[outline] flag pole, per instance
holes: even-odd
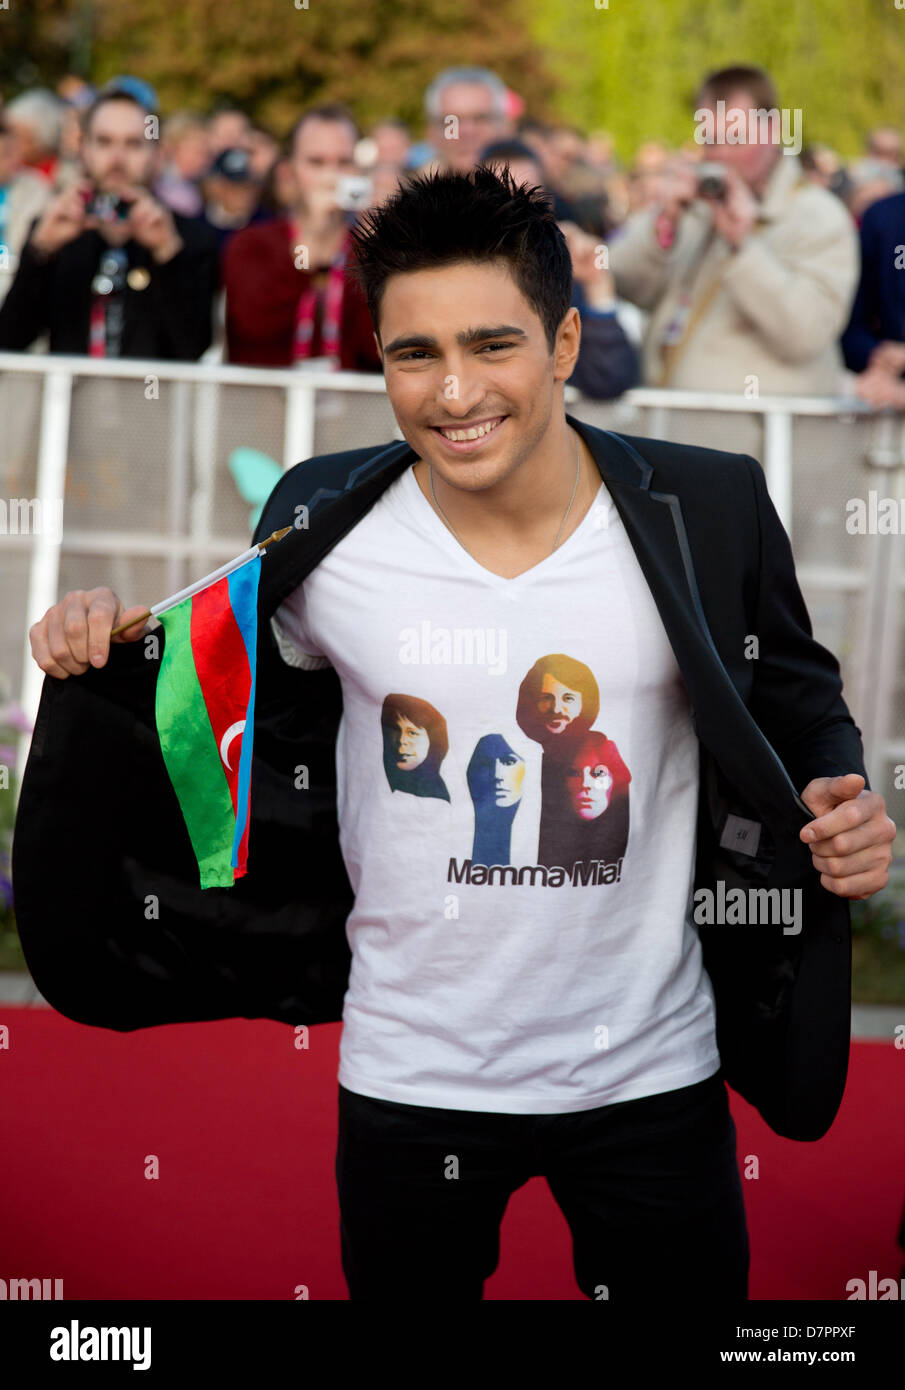
[[[285,536],[293,527],[287,526],[272,533],[270,537],[254,545],[237,557],[191,585],[157,604],[127,624],[123,624],[113,629],[110,634],[111,638],[151,617],[163,612],[229,574],[261,553],[269,545]]]

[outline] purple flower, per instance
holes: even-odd
[[[24,733],[30,733],[34,730],[32,724],[18,704],[10,703],[0,709],[0,725],[6,725]]]

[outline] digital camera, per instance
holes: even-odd
[[[697,168],[697,192],[699,197],[721,201],[726,197],[727,183],[724,168],[717,162],[705,162],[699,164]]]
[[[359,211],[368,207],[373,193],[373,184],[371,179],[365,176],[348,175],[338,178],[336,189],[336,196],[339,207],[346,211]]]
[[[92,190],[82,193],[86,214],[95,216],[102,222],[124,221],[128,216],[131,204],[128,200],[123,199],[112,193],[104,193]]]

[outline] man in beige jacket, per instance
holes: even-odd
[[[696,99],[697,141],[703,145],[706,168],[685,157],[673,164],[661,202],[631,217],[609,247],[609,263],[619,296],[650,312],[643,347],[642,365],[644,385],[756,395],[841,395],[844,366],[837,341],[847,322],[859,275],[858,237],[849,213],[835,195],[805,180],[789,131],[800,111],[779,113],[771,78],[759,69],[738,67],[716,72],[704,81]],[[717,177],[701,185],[703,173]]]

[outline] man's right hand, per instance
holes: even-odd
[[[684,159],[675,159],[666,166],[662,176],[662,189],[658,217],[664,219],[675,228],[683,214],[697,196],[698,175],[694,163]]]
[[[30,239],[30,244],[41,254],[48,256],[53,255],[88,228],[96,228],[99,224],[98,216],[86,214],[83,194],[94,186],[87,180],[81,180],[52,198],[45,208]]]
[[[110,588],[97,588],[90,591],[70,591],[59,603],[48,609],[43,618],[28,630],[34,659],[42,670],[60,679],[84,673],[90,665],[102,667],[108,659],[110,645],[137,641],[144,633],[148,624],[146,620],[111,638],[111,631],[122,623],[147,612],[146,606],[138,605],[126,609]]]

